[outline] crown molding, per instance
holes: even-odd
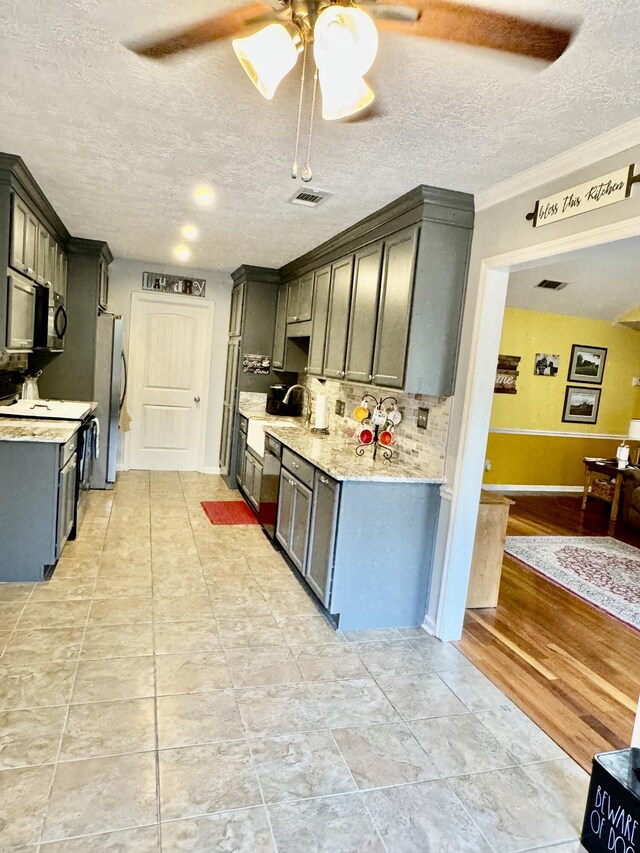
[[[557,155],[550,159],[517,174],[475,195],[476,212],[496,205],[529,191],[569,175],[608,157],[622,152],[637,145],[640,137],[640,118],[636,118]]]

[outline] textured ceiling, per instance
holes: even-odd
[[[242,263],[280,266],[422,182],[474,193],[640,114],[637,0],[475,0],[481,5],[528,14],[581,18],[581,30],[565,56],[543,71],[534,62],[509,58],[488,51],[383,34],[378,59],[368,78],[378,95],[378,114],[368,121],[316,124],[312,159],[313,185],[336,194],[316,212],[284,204],[296,186],[289,176],[297,99],[296,75],[285,81],[272,103],[262,99],[245,76],[228,43],[220,43],[162,63],[153,63],[130,54],[121,43],[195,21],[227,6],[215,0],[0,0],[0,150],[22,155],[72,233],[109,242],[116,256],[168,262],[182,224],[193,221],[202,228],[191,266],[230,269]],[[193,206],[191,191],[199,182],[209,182],[216,191],[216,205],[204,211]]]
[[[640,304],[640,238],[630,238],[570,254],[553,263],[510,273],[506,304],[515,307],[566,315],[613,321]],[[559,291],[534,288],[543,279],[568,282],[568,286]]]

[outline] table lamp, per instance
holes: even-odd
[[[630,422],[628,434],[628,439],[632,441],[636,441],[640,442],[640,418],[632,419]],[[640,464],[640,446],[636,450],[635,464],[638,465]]]

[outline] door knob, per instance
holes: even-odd
[[[193,399],[194,399],[194,402],[199,403],[201,398],[199,398],[201,397],[196,395]]]

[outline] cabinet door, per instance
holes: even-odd
[[[311,513],[312,491],[294,478],[294,485],[295,493],[289,556],[296,567],[303,575],[305,570]]]
[[[56,551],[56,557],[60,556],[73,528],[75,519],[75,494],[77,459],[77,455],[75,453],[60,472],[58,482],[57,534]]]
[[[243,303],[244,299],[244,284],[235,285],[232,291],[229,332],[229,336],[240,336],[242,329]]]
[[[56,292],[66,301],[67,281],[67,258],[66,254],[60,246],[56,244],[57,246],[56,269],[56,274],[54,278],[54,281]]]
[[[248,497],[251,498],[253,490],[254,476],[254,465],[253,458],[249,452],[245,450],[244,455],[243,478],[243,485]]]
[[[280,475],[280,481],[278,503],[278,510],[275,537],[282,546],[287,554],[290,554],[290,545],[295,495],[295,480],[282,468]]]
[[[419,225],[402,231],[388,239],[385,244],[380,302],[377,327],[373,377],[374,384],[395,388],[403,388],[413,288],[414,274],[419,232]]]
[[[24,262],[27,274],[33,279],[37,279],[37,255],[38,233],[39,224],[37,218],[28,210],[25,223],[24,246]]]
[[[327,332],[324,363],[324,375],[332,378],[343,379],[345,375],[345,359],[349,319],[353,265],[353,255],[332,265],[329,306],[327,322]]]
[[[331,267],[327,266],[315,272],[314,293],[312,316],[312,323],[307,372],[313,375],[322,375],[323,371],[326,334],[331,274]]]
[[[49,234],[48,246],[49,258],[48,264],[49,274],[49,279],[55,292],[59,292],[58,287],[58,246],[56,240]]]
[[[228,345],[225,384],[224,403],[230,405],[235,403],[240,346],[238,341],[229,341]]]
[[[329,608],[333,573],[333,562],[335,535],[338,500],[338,482],[316,470],[313,497],[311,528],[306,568],[306,580],[325,607]]]
[[[13,194],[11,205],[11,242],[9,263],[15,269],[21,272],[26,272],[25,253],[25,234],[27,219],[29,215],[29,211],[27,207],[17,195]]]
[[[308,272],[300,279],[298,289],[298,308],[297,315],[298,321],[308,321],[312,319],[314,280],[314,272]]]
[[[244,484],[245,474],[245,466],[246,462],[245,457],[247,440],[246,435],[240,431],[238,433],[238,448],[236,466],[236,479],[238,486],[242,486]]]
[[[106,310],[108,306],[109,276],[108,265],[103,261],[100,262],[99,283],[99,292],[98,301],[101,308]]]
[[[275,324],[273,349],[272,358],[272,367],[276,369],[284,369],[284,362],[286,342],[287,300],[288,286],[283,284],[278,289],[276,319]]]
[[[287,314],[287,323],[297,322],[300,319],[298,315],[299,311],[299,279],[291,281],[288,285]]]
[[[262,465],[254,458],[252,459],[253,471],[253,477],[252,486],[250,494],[250,499],[255,509],[258,510],[260,502],[260,495],[263,469]]]
[[[367,383],[372,381],[373,362],[379,295],[380,275],[382,263],[383,243],[379,242],[365,248],[356,253],[354,263],[353,288],[350,317],[348,345],[345,376],[347,380]]]
[[[49,234],[46,228],[40,223],[38,227],[37,244],[37,262],[36,266],[37,274],[37,279],[39,283],[49,283],[51,280],[50,265],[49,242]]]
[[[223,411],[221,433],[221,439],[219,461],[221,472],[225,473],[229,473],[229,468],[231,452],[232,411],[230,404],[223,403]]]

